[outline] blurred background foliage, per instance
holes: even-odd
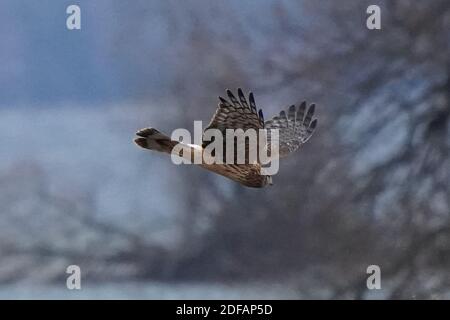
[[[366,266],[374,264],[381,266],[382,286],[377,298],[450,298],[450,157],[450,4],[447,0],[417,1],[267,1],[77,1],[82,13],[81,31],[68,31],[65,26],[65,9],[72,1],[35,1],[2,1],[0,5],[0,61],[0,281],[3,285],[58,284],[65,279],[65,266],[77,263],[82,269],[84,282],[93,285],[118,282],[233,284],[264,283],[292,289],[299,298],[371,298],[374,294],[366,289]],[[135,130],[150,125],[168,133],[175,128],[193,129],[193,120],[208,121],[215,110],[218,95],[238,87],[253,92],[267,119],[287,106],[305,100],[318,104],[319,127],[314,137],[296,154],[284,160],[271,188],[252,190],[192,166],[175,167],[166,156],[140,150],[131,144]],[[366,29],[366,9],[371,3],[381,6],[381,30]]]

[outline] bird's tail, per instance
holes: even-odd
[[[171,153],[174,146],[180,143],[171,139],[166,135],[153,128],[144,128],[135,133],[138,137],[133,140],[139,146],[146,149],[155,150],[160,152]]]

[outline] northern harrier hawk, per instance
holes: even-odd
[[[224,133],[226,129],[256,129],[279,129],[279,157],[282,158],[295,151],[311,137],[317,125],[317,119],[312,120],[316,104],[311,104],[306,113],[306,101],[297,106],[293,105],[270,120],[264,122],[262,110],[257,110],[253,94],[249,94],[248,103],[241,89],[238,89],[238,100],[230,90],[226,90],[229,100],[219,97],[220,102],[216,111],[206,130],[211,129],[217,129]],[[261,174],[261,162],[240,164],[209,164],[203,163],[198,165],[204,168],[231,179],[248,187],[263,187],[272,183],[271,176]],[[153,128],[144,128],[135,133],[138,137],[133,141],[142,148],[164,152],[170,154],[175,146],[184,142],[175,141],[166,135]],[[209,142],[203,139],[203,145],[182,145],[191,148],[193,152],[203,153]],[[268,144],[271,139],[268,135]]]

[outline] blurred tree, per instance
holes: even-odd
[[[273,5],[273,20],[266,24],[275,27],[263,29],[266,49],[263,53],[252,47],[254,30],[242,32],[240,23],[227,22],[235,37],[227,37],[227,32],[208,35],[191,42],[192,50],[200,48],[195,58],[202,62],[201,70],[216,70],[218,61],[231,61],[232,74],[246,74],[232,79],[236,86],[251,85],[258,90],[272,93],[285,92],[299,99],[314,99],[320,103],[319,133],[297,156],[283,164],[299,174],[285,174],[283,168],[275,180],[275,187],[261,191],[247,190],[235,185],[229,198],[216,193],[215,197],[223,206],[212,215],[205,212],[211,226],[198,240],[199,249],[180,266],[182,276],[258,278],[300,276],[305,269],[321,270],[316,287],[330,289],[335,297],[354,296],[362,298],[365,292],[366,267],[374,262],[380,264],[387,281],[398,282],[398,287],[392,290],[392,297],[431,296],[431,291],[424,293],[425,284],[410,289],[406,284],[419,279],[430,268],[435,270],[447,267],[448,258],[440,258],[441,265],[436,265],[436,254],[441,255],[442,242],[450,225],[450,195],[448,183],[450,179],[449,146],[449,38],[443,30],[449,30],[450,8],[448,1],[435,1],[421,4],[410,1],[378,2],[382,9],[382,31],[367,30],[365,25],[367,1],[347,1],[343,4],[303,1]],[[226,78],[217,78],[216,74],[199,76],[194,70],[189,75],[209,83],[223,81],[222,87],[229,86]],[[231,56],[214,60],[210,56],[217,56],[217,47],[225,41],[228,50],[219,53]],[[202,199],[203,189],[201,184],[187,196]],[[186,216],[191,218],[191,210],[201,217],[202,206],[186,209]],[[250,56],[258,68],[240,63],[247,60]],[[245,52],[240,49],[244,39],[250,44]],[[443,283],[449,282],[446,273],[441,273]],[[204,185],[210,196],[212,184]],[[195,91],[203,81],[196,81]]]

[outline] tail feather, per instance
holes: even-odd
[[[153,128],[144,128],[135,133],[138,137],[133,140],[139,146],[143,148],[157,151],[162,152],[171,153],[173,148],[178,142],[172,140],[166,135]]]

